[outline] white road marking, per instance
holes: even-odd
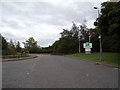
[[[87,78],[89,75],[90,74],[86,74]]]
[[[28,75],[31,73],[27,72],[27,76]]]

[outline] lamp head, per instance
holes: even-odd
[[[94,7],[94,9],[98,9],[98,7]]]

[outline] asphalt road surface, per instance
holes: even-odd
[[[3,62],[2,75],[2,84],[3,88],[117,88],[118,86],[118,69],[116,68],[106,66],[102,65],[97,65],[93,63],[80,60],[66,57],[62,56],[44,55],[39,55],[37,58],[24,60],[16,61]]]

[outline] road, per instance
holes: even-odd
[[[3,88],[117,88],[118,86],[118,69],[116,68],[106,66],[102,65],[97,65],[93,63],[80,60],[66,57],[62,56],[46,55],[39,55],[37,58],[24,60],[16,61],[3,62],[2,66],[3,66],[2,80]]]

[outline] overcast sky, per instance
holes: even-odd
[[[42,2],[44,1],[34,2],[1,2],[0,5],[0,28],[0,33],[9,41],[10,39],[22,42],[29,38],[30,37],[34,37],[37,42],[38,40],[38,42],[41,47],[45,47],[51,45],[57,40],[60,38],[60,31],[61,33],[63,28],[67,29],[71,30],[70,29],[72,25],[72,21],[74,21],[77,25],[82,24],[85,19],[87,20],[86,24],[88,28],[94,28],[93,22],[94,22],[97,17],[97,10],[93,9],[94,6],[96,6],[100,8],[100,4],[105,1],[108,1],[106,0],[97,0],[95,1],[93,0],[89,2],[85,1],[86,0],[82,1],[78,0],[79,1],[65,0],[60,0],[56,1],[48,1]]]

